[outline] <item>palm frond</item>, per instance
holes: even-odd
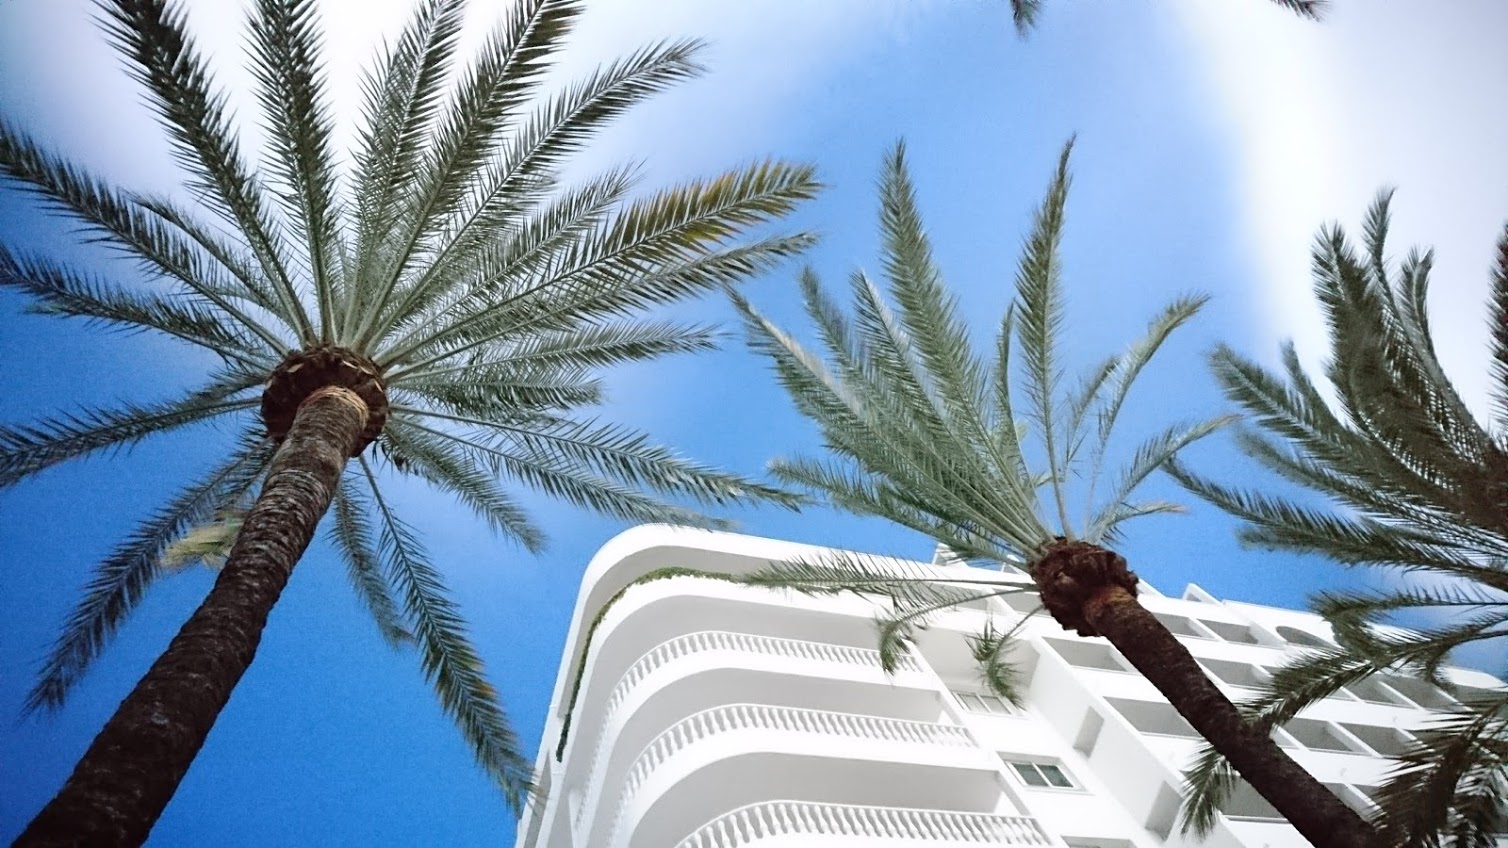
[[[597,474],[579,463],[547,453],[534,452],[484,431],[467,434],[455,433],[418,423],[414,419],[484,425],[488,422],[456,421],[457,417],[435,413],[413,415],[407,423],[413,428],[450,441],[459,448],[471,454],[494,474],[512,479],[546,495],[604,515],[635,522],[657,522],[708,528],[726,528],[727,522],[652,496],[631,485],[625,485]]]
[[[433,431],[398,420],[386,429],[384,437],[389,454],[403,458],[405,472],[421,476],[433,485],[456,496],[463,504],[485,519],[494,531],[518,542],[528,551],[537,553],[544,548],[544,535],[515,500],[500,488],[486,466]]]
[[[255,78],[271,154],[268,166],[282,190],[276,193],[297,236],[304,240],[322,344],[334,342],[334,328],[344,304],[337,302],[338,205],[331,138],[333,123],[325,91],[325,80],[318,56],[322,43],[315,0],[258,0],[249,24],[251,71]]]
[[[1492,378],[1491,395],[1494,400],[1497,416],[1496,424],[1500,430],[1508,429],[1508,226],[1505,226],[1496,246],[1496,259],[1491,273],[1490,310],[1492,349]]]
[[[1375,820],[1380,833],[1394,843],[1412,848],[1434,848],[1438,846],[1495,846],[1508,823],[1508,728],[1508,693],[1499,698],[1457,710],[1415,734],[1420,742],[1403,753],[1389,778],[1373,797],[1380,809]]]
[[[1322,20],[1329,7],[1329,0],[1270,0],[1275,4],[1305,18],[1316,21]]]
[[[1013,24],[1020,38],[1025,39],[1037,24],[1037,20],[1044,0],[1010,0]]]
[[[447,279],[451,268],[473,262],[478,252],[496,240],[496,233],[512,230],[524,214],[557,185],[553,171],[567,157],[580,150],[598,130],[630,108],[664,89],[701,73],[693,58],[702,46],[694,40],[648,46],[593,73],[588,79],[568,87],[524,121],[516,136],[509,141],[496,162],[488,166],[456,215],[435,235],[428,266],[382,323],[395,323],[446,294],[455,284]]]
[[[145,262],[149,270],[170,278],[213,303],[244,328],[264,339],[273,350],[286,350],[288,346],[282,337],[236,304],[237,299],[246,299],[265,307],[265,298],[243,279],[225,276],[225,266],[207,260],[193,240],[184,241],[180,234],[165,227],[164,222],[176,223],[159,208],[137,200],[72,164],[47,153],[31,139],[0,119],[0,172],[12,184],[34,195],[49,209],[83,222],[89,231]],[[297,329],[290,317],[273,310],[276,317]]]
[[[1062,149],[1056,170],[1044,198],[1035,215],[1032,229],[1026,240],[1016,279],[1018,302],[1015,314],[1020,323],[1019,341],[1025,366],[1026,387],[1033,415],[1041,432],[1049,468],[1050,481],[1063,534],[1072,535],[1064,493],[1066,469],[1060,467],[1061,457],[1057,443],[1059,436],[1056,415],[1058,400],[1057,385],[1061,375],[1055,348],[1064,322],[1061,291],[1059,246],[1061,241],[1069,179],[1068,165],[1073,143],[1071,139]]]
[[[1146,333],[1123,354],[1114,358],[1110,373],[1102,375],[1100,369],[1093,370],[1082,399],[1075,399],[1070,414],[1067,438],[1072,440],[1068,455],[1072,459],[1071,446],[1081,438],[1078,428],[1094,402],[1100,385],[1109,384],[1110,394],[1097,406],[1096,436],[1085,500],[1092,505],[1097,482],[1102,473],[1112,434],[1131,389],[1142,372],[1173,332],[1193,318],[1208,300],[1208,296],[1182,296],[1170,303],[1149,325]],[[1124,495],[1110,498],[1117,503]]]
[[[439,572],[429,563],[413,531],[396,517],[378,487],[375,475],[365,457],[358,461],[369,489],[379,530],[379,549],[389,581],[398,589],[419,650],[424,674],[434,686],[444,709],[456,722],[480,765],[499,785],[515,812],[519,812],[532,786],[532,768],[499,703],[495,688],[487,681],[482,660],[470,642],[458,607],[451,601]]]
[[[182,570],[198,562],[211,569],[219,569],[225,562],[243,524],[245,514],[239,510],[226,510],[218,514],[210,521],[194,527],[166,547],[159,558],[159,565],[168,570]]]
[[[1184,772],[1185,784],[1177,824],[1181,833],[1192,834],[1200,839],[1206,838],[1220,822],[1222,808],[1241,780],[1228,760],[1211,746],[1205,745],[1200,750],[1193,763]]]
[[[1008,630],[1003,632],[997,629],[992,619],[987,621],[983,629],[976,635],[968,638],[971,653],[979,669],[980,681],[988,690],[1018,709],[1024,708],[1026,693],[1021,689],[1024,683],[1022,670],[1010,659],[1014,636],[1026,619],[1024,618]]]
[[[441,101],[441,88],[451,63],[464,20],[465,0],[427,0],[417,6],[394,47],[380,56],[377,65],[364,79],[363,125],[359,133],[355,181],[355,252],[360,261],[349,282],[348,294],[353,301],[345,308],[346,323],[341,329],[342,339],[357,335],[357,322],[369,319],[377,302],[387,296],[381,286],[393,283],[384,273],[390,260],[382,246],[397,224],[406,185],[422,165],[424,146]]]
[[[809,167],[766,162],[707,181],[696,181],[630,204],[602,230],[577,239],[546,266],[519,281],[494,302],[440,328],[398,340],[378,362],[417,368],[458,355],[488,341],[525,327],[541,330],[562,329],[584,320],[622,315],[682,299],[746,277],[798,252],[811,243],[808,236],[783,236],[722,250],[716,249],[742,231],[788,214],[799,201],[812,197],[818,186]],[[410,357],[420,351],[438,351],[415,362]]]
[[[830,450],[872,470],[876,485],[824,487],[824,478],[839,482],[848,475],[830,476],[818,466],[804,467],[800,461],[782,461],[773,466],[777,475],[792,482],[812,470],[811,488],[850,509],[900,520],[917,529],[933,528],[949,537],[941,540],[963,551],[981,550],[977,536],[996,536],[1000,541],[983,544],[983,549],[1016,550],[1034,545],[1048,535],[1032,509],[1021,502],[1031,497],[1023,482],[1011,476],[979,480],[986,466],[969,448],[958,448],[922,391],[910,363],[874,364],[873,345],[862,345],[846,324],[824,328],[824,334],[836,340],[828,352],[839,372],[835,374],[818,358],[736,296],[732,298],[744,316],[753,349],[770,357],[780,380],[800,412],[819,422]],[[809,299],[809,309],[819,326],[845,320],[824,308],[825,298]],[[857,281],[854,289],[868,289],[867,282]],[[885,332],[882,321],[870,330]],[[869,298],[871,316],[877,304]],[[962,543],[960,536],[976,540]]]
[[[362,476],[358,471],[348,471],[334,496],[331,509],[333,520],[328,528],[328,536],[345,561],[349,579],[363,605],[372,616],[382,638],[392,648],[401,648],[414,643],[414,636],[406,627],[383,570],[373,539],[371,512],[375,507],[363,493]]]
[[[156,330],[237,361],[246,367],[270,369],[277,362],[278,354],[259,339],[251,338],[223,318],[206,300],[184,298],[170,299],[115,287],[98,278],[41,258],[22,256],[0,245],[0,286],[16,289],[35,300],[26,310],[31,313],[64,317],[78,317],[128,331]]]
[[[1183,448],[1208,436],[1238,420],[1236,416],[1227,415],[1192,424],[1178,424],[1148,438],[1135,451],[1130,462],[1122,471],[1113,492],[1102,509],[1091,519],[1083,532],[1086,540],[1097,543],[1115,532],[1118,524],[1131,517],[1151,514],[1144,510],[1127,510],[1127,503],[1132,494],[1152,473],[1170,463]]]
[[[1348,565],[1388,565],[1435,570],[1447,573],[1475,574],[1469,562],[1456,551],[1439,543],[1438,539],[1411,528],[1368,520],[1349,520],[1297,505],[1285,500],[1222,486],[1195,474],[1175,459],[1162,467],[1186,489],[1248,523],[1238,533],[1242,543],[1263,549],[1308,552],[1323,551],[1326,555]]]
[[[247,239],[267,278],[273,282],[279,301],[279,314],[297,329],[301,342],[310,343],[317,338],[283,259],[287,252],[261,190],[239,150],[226,105],[226,95],[214,85],[212,74],[185,27],[184,11],[166,0],[108,0],[104,5],[103,25],[136,79],[148,90],[149,101],[168,130],[181,166],[190,174],[192,184],[202,199],[238,228]]]
[[[148,405],[128,403],[115,408],[96,408],[50,417],[25,425],[0,425],[0,488],[6,487],[56,464],[106,450],[123,450],[149,436],[256,407],[257,398],[238,399],[234,396],[261,383],[261,375],[232,374],[226,375],[178,400]]]
[[[99,565],[85,587],[84,596],[65,621],[62,631],[42,664],[39,679],[27,696],[25,711],[61,708],[72,688],[102,652],[160,572],[163,553],[181,535],[237,501],[256,484],[271,457],[273,446],[260,437],[247,434],[229,459],[186,488],[140,525]]]
[[[369,306],[368,316],[386,314],[387,300],[404,274],[423,258],[421,248],[427,235],[453,213],[473,184],[480,168],[502,143],[505,128],[536,91],[550,65],[550,61],[584,7],[579,0],[524,0],[509,6],[483,44],[471,65],[463,72],[451,98],[437,116],[424,164],[412,178],[412,193],[392,234],[394,248],[386,253],[390,261],[374,271],[379,299]]]
[[[476,365],[470,375],[456,375],[448,379],[405,380],[399,399],[406,401],[412,396],[456,414],[482,416],[496,415],[498,410],[507,409],[512,414],[527,414],[533,412],[562,412],[598,404],[603,400],[602,381],[583,369],[532,368],[505,361],[502,365]]]
[[[707,351],[717,348],[719,333],[716,328],[702,325],[687,325],[668,322],[613,321],[564,331],[532,334],[510,342],[498,358],[515,368],[595,368],[653,359],[667,355]],[[429,380],[455,381],[468,378],[476,369],[474,364],[426,368],[410,372],[403,384],[421,387]]]
[[[723,506],[742,501],[766,502],[791,509],[804,502],[792,493],[686,459],[667,447],[653,443],[646,434],[621,425],[579,421],[551,416],[536,416],[528,427],[512,426],[504,421],[484,421],[451,415],[450,420],[490,431],[517,450],[517,455],[551,468],[575,468],[625,485],[690,498],[702,504]],[[446,419],[443,415],[427,412],[428,417]]]
[[[525,278],[547,265],[574,240],[601,226],[610,216],[611,211],[628,197],[637,177],[633,168],[621,167],[584,181],[537,206],[526,205],[517,220],[501,222],[487,231],[490,236],[465,257],[453,258],[441,266],[431,266],[429,273],[404,287],[396,303],[383,315],[366,316],[366,335],[360,338],[383,342],[401,329],[407,338],[420,338],[433,329],[492,305],[508,295],[510,282]]]

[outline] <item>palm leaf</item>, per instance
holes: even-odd
[[[374,506],[362,493],[361,475],[349,471],[336,492],[331,509],[333,520],[328,527],[328,535],[345,560],[349,579],[363,605],[372,616],[381,636],[390,647],[399,648],[413,643],[414,637],[405,626],[390,586],[382,570],[380,558],[374,543],[370,514]]]
[[[255,407],[257,399],[237,399],[233,396],[261,383],[259,376],[229,374],[176,401],[149,405],[129,403],[112,409],[99,408],[46,418],[29,425],[0,425],[0,487],[10,486],[53,465],[106,450],[122,450],[149,436]]]
[[[258,0],[249,25],[251,67],[265,119],[271,154],[269,167],[282,190],[277,193],[295,232],[305,242],[320,326],[320,342],[334,342],[334,324],[341,319],[335,299],[338,227],[334,156],[330,143],[333,125],[324,89],[324,74],[317,57],[321,42],[315,0]]]
[[[229,459],[183,490],[138,527],[98,566],[84,589],[84,596],[67,617],[61,632],[42,664],[39,679],[27,696],[25,711],[61,708],[73,686],[91,666],[159,574],[164,553],[183,534],[239,500],[259,479],[272,454],[272,446],[260,438],[247,435]]]
[[[167,128],[181,164],[191,176],[191,184],[205,201],[236,226],[249,243],[267,278],[274,282],[281,317],[297,328],[301,342],[314,342],[315,334],[283,260],[285,248],[258,184],[243,159],[226,110],[226,95],[214,85],[212,75],[185,27],[184,11],[166,0],[112,0],[104,5],[103,25],[136,78],[146,88],[152,105]]]
[[[449,598],[440,574],[429,564],[413,532],[394,515],[383,496],[368,462],[361,458],[360,463],[376,513],[379,530],[379,549],[389,581],[399,590],[405,613],[411,621],[425,676],[432,683],[446,712],[454,719],[483,769],[497,782],[515,812],[519,812],[532,786],[532,769],[502,709],[493,686],[486,679],[482,660],[470,643],[458,608]]]

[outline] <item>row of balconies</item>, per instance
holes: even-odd
[[[1144,844],[1138,825],[1172,845],[1181,766],[1194,746],[1193,738],[1141,716],[1137,710],[1168,706],[1101,641],[1080,639],[1034,622],[1021,655],[1033,704],[1029,725],[988,717],[1003,705],[966,691],[951,699],[948,688],[968,690],[974,671],[964,640],[946,624],[921,635],[917,657],[903,657],[895,676],[883,676],[875,650],[867,603],[854,598],[810,600],[754,592],[717,581],[677,580],[643,586],[605,616],[582,678],[583,696],[573,711],[577,734],[544,779],[554,790],[547,836],[523,843],[532,848],[633,848],[809,845],[819,833],[842,838],[838,844],[1061,844],[1044,833],[1069,830],[1085,811],[1114,797],[1115,816],[1131,815],[1114,844]],[[1218,619],[1224,610],[1211,606],[1169,624],[1208,646],[1194,649],[1215,679],[1239,694],[1303,637]],[[1367,765],[1346,780],[1358,785],[1386,762],[1361,753],[1393,754],[1387,727],[1352,722],[1338,731],[1325,721],[1300,720],[1283,738],[1321,759],[1346,751]],[[1045,802],[1011,777],[998,754],[1010,751],[1050,765],[1055,755],[1091,784]],[[1210,846],[1247,844],[1253,836],[1273,846],[1302,844],[1286,825],[1251,824],[1234,808],[1229,826],[1219,828]],[[1381,685],[1354,693],[1354,708],[1418,713],[1427,696]],[[1148,597],[1165,619],[1198,601]],[[951,619],[964,632],[982,612],[970,610]],[[1004,599],[1013,610],[1032,600],[1024,593]]]

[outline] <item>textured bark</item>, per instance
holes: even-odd
[[[1176,710],[1229,761],[1242,778],[1278,810],[1307,839],[1318,848],[1373,848],[1383,844],[1373,828],[1326,787],[1289,757],[1266,733],[1246,723],[1235,706],[1205,674],[1190,652],[1152,613],[1140,605],[1134,593],[1137,580],[1119,555],[1094,545],[1059,540],[1033,569],[1045,605],[1063,625],[1086,635],[1103,635],[1166,697]],[[1081,604],[1076,612],[1065,609],[1073,601]]]
[[[268,477],[211,591],[97,736],[57,796],[40,812],[16,842],[16,846],[131,846],[142,844],[180,783],[234,689],[252,661],[270,613],[330,503],[345,464],[367,423],[367,407],[360,397],[346,388],[330,387],[311,393],[300,409],[293,426],[270,465]]]

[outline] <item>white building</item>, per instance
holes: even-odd
[[[521,848],[693,848],[1022,844],[1129,848],[1192,844],[1175,831],[1182,769],[1199,744],[1194,732],[1104,640],[1079,638],[1040,614],[1026,623],[1020,648],[1028,705],[1015,711],[982,691],[965,636],[978,632],[986,615],[1005,625],[1037,606],[1035,594],[1011,595],[993,607],[950,612],[921,634],[912,656],[890,677],[878,666],[871,602],[853,596],[812,598],[695,576],[640,580],[659,569],[685,568],[726,573],[754,571],[772,560],[819,557],[825,549],[725,533],[644,525],[613,538],[589,564],[574,612],[536,769],[540,793],[519,826]],[[1287,727],[1280,740],[1299,762],[1359,809],[1390,766],[1388,759],[1438,707],[1454,704],[1446,693],[1412,679],[1371,680],[1311,709]],[[1182,640],[1232,697],[1304,645],[1324,644],[1330,633],[1322,619],[1307,613],[1218,600],[1192,584],[1178,599],[1146,590],[1142,599]],[[1236,796],[1207,846],[1306,846],[1307,842],[1248,789]],[[1467,688],[1501,685],[1482,673],[1452,669],[1451,679]],[[1030,586],[1024,575],[976,571],[970,575]]]

